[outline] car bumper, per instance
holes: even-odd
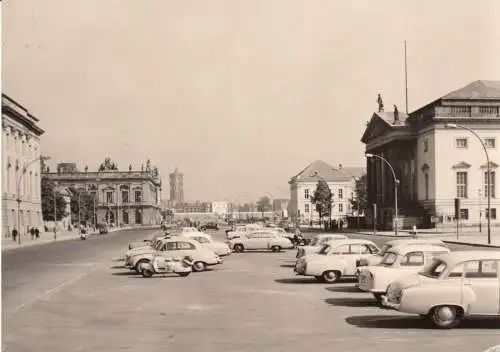
[[[387,308],[385,309],[399,310],[400,304],[398,303],[390,302],[387,296],[386,295],[382,295],[381,298],[381,303],[382,307]]]

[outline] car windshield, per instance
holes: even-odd
[[[324,255],[328,254],[331,248],[331,246],[329,245],[324,245],[318,253],[322,255]]]
[[[380,264],[386,266],[391,266],[395,263],[397,258],[397,254],[393,252],[386,252]]]
[[[430,278],[437,278],[445,271],[446,267],[446,263],[443,261],[439,259],[434,259],[431,263],[422,270],[419,274]]]
[[[392,249],[392,245],[386,244],[385,244],[377,255],[384,257],[386,253],[391,247]]]

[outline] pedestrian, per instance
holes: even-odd
[[[14,227],[12,231],[12,237],[14,242],[16,242],[17,236],[18,236],[18,232],[16,228]]]
[[[55,225],[53,228],[54,238],[55,241],[57,238],[57,230]]]
[[[344,224],[342,220],[340,220],[339,225],[339,229],[341,233],[343,230],[343,226]]]
[[[35,228],[35,235],[36,239],[39,239],[40,235],[40,232],[38,228],[39,227]]]
[[[30,232],[29,230],[31,237],[31,239],[34,240],[35,236],[35,231],[34,227],[31,227]]]

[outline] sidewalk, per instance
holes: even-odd
[[[11,237],[2,237],[2,252],[16,249],[21,248],[34,246],[49,243],[65,241],[81,238],[77,230],[72,231],[57,231],[57,240],[54,240],[54,233],[49,231],[49,232],[40,232],[40,238],[32,240],[30,235],[23,235],[21,238],[21,245],[13,241]],[[122,227],[120,228],[113,228],[109,230],[109,233],[114,232],[121,230],[126,230],[134,227]],[[98,235],[98,231],[88,233],[87,236],[93,236]]]
[[[491,244],[488,244],[487,238],[487,234],[484,230],[482,233],[470,231],[460,232],[457,240],[457,233],[451,233],[421,232],[417,231],[417,238],[428,238],[439,239],[446,243],[467,245],[479,247],[485,247],[500,248],[500,230],[495,227],[491,233]],[[377,231],[376,236],[390,237],[394,239],[399,238],[413,238],[416,236],[410,235],[408,231],[400,232],[397,237],[393,231]],[[367,235],[373,235],[373,231],[368,231],[355,232],[351,231],[349,232],[345,231],[344,233],[360,234]]]

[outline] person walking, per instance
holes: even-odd
[[[55,225],[53,228],[54,238],[54,240],[57,240],[57,229]]]
[[[31,236],[31,240],[34,240],[35,236],[35,231],[34,227],[31,227],[30,231],[29,231]]]
[[[12,238],[15,243],[18,235],[18,232],[16,228],[14,227],[12,231]]]
[[[38,239],[39,239],[40,235],[40,232],[38,228],[39,227],[35,228],[35,238]]]

